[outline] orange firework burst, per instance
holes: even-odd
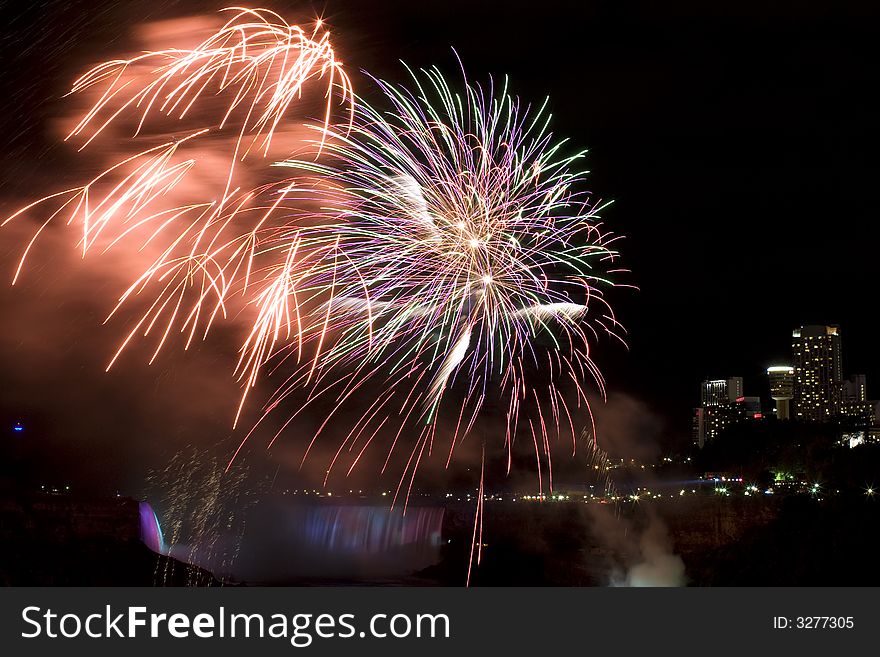
[[[116,59],[97,65],[75,81],[69,94],[95,93],[97,97],[64,139],[83,138],[82,151],[113,124],[135,121],[131,137],[144,136],[154,115],[185,129],[196,105],[214,96],[225,103],[218,122],[216,112],[203,123],[169,139],[159,134],[164,142],[118,161],[86,184],[44,197],[20,209],[0,226],[34,209],[56,204],[29,243],[13,277],[15,282],[36,239],[51,222],[59,219],[82,229],[79,245],[83,256],[97,247],[102,253],[125,241],[139,253],[150,247],[153,259],[120,298],[111,315],[151,284],[158,286],[158,294],[123,341],[110,366],[136,335],[159,334],[154,359],[175,327],[188,334],[188,345],[203,321],[205,333],[218,315],[225,315],[233,280],[249,285],[257,234],[283,199],[283,193],[260,205],[260,200],[273,190],[254,190],[237,180],[236,167],[252,152],[265,158],[278,127],[292,103],[302,98],[306,84],[315,80],[325,82],[324,133],[329,129],[334,99],[354,110],[351,83],[335,53],[319,19],[310,33],[265,9],[230,8],[233,17],[195,47],[152,50],[128,59]],[[200,180],[192,180],[198,191],[186,194],[182,204],[172,194],[200,166],[205,175],[223,175],[222,191],[209,197]],[[220,148],[210,140],[217,134],[233,135],[233,146]],[[204,141],[204,162],[186,152]]]

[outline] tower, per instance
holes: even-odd
[[[784,366],[772,366],[767,369],[767,373],[770,381],[770,385],[771,397],[776,404],[776,415],[779,420],[786,420],[790,419],[791,415],[790,403],[794,394],[794,368],[790,366],[786,365]]]

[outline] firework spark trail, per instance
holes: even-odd
[[[477,495],[474,525],[470,550],[466,580],[466,586],[470,586],[471,579],[474,562],[479,566],[481,561],[482,553],[482,545],[483,521],[485,497],[484,485],[485,477],[485,446],[483,446],[481,454],[480,479]]]

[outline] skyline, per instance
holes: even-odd
[[[756,396],[760,396],[764,400],[771,398],[773,375],[785,372],[789,372],[796,377],[798,357],[796,345],[792,344],[788,355],[765,363],[762,373],[757,376],[758,381],[752,379],[748,391],[754,393],[753,385],[759,384],[762,389]],[[837,361],[839,384],[855,383],[858,378],[864,392],[866,375],[863,370],[858,367],[847,369],[842,366],[844,350],[838,346]],[[735,367],[729,373],[717,372],[710,367],[711,374],[702,379],[702,383],[721,383],[735,379],[739,379],[740,397],[744,383],[748,378],[741,375],[740,370]],[[798,340],[803,329],[829,329],[838,340],[838,344],[845,342],[846,332],[838,323],[829,325],[802,325],[792,329],[792,340]]]
[[[700,405],[694,408],[693,425],[693,444],[702,450],[706,443],[716,439],[730,427],[747,419],[761,420],[767,417],[800,424],[837,425],[842,432],[851,431],[876,434],[877,407],[880,401],[869,399],[866,375],[857,371],[845,373],[842,367],[843,339],[840,325],[807,325],[794,328],[791,333],[791,354],[787,362],[768,366],[764,379],[746,386],[742,376],[708,379],[701,382]],[[770,407],[764,407],[769,392]]]

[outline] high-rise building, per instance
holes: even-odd
[[[704,410],[701,406],[694,409],[693,422],[693,442],[698,448],[702,449],[705,444],[705,439]]]
[[[867,400],[866,387],[866,376],[863,374],[851,375],[848,379],[843,382],[842,397],[842,401],[853,402],[863,402]]]
[[[842,385],[839,413],[840,424],[850,428],[863,429],[872,427],[876,420],[875,403],[867,400],[866,381],[866,375],[851,375]]]
[[[736,399],[736,409],[740,419],[762,419],[763,417],[761,401],[760,397],[754,396],[744,396]]]
[[[793,402],[795,418],[803,421],[816,422],[826,422],[838,415],[840,408],[842,385],[841,340],[839,326],[828,326],[812,325],[795,329],[792,334],[792,354],[794,370],[794,393]]]
[[[742,377],[733,377],[726,379],[706,380],[701,383],[701,399],[703,407],[717,406],[729,403],[735,403],[737,399],[743,396],[743,381]]]
[[[786,365],[784,366],[772,366],[767,369],[767,373],[770,380],[770,385],[771,397],[776,404],[776,417],[781,420],[787,420],[791,418],[790,409],[790,403],[794,394],[794,368],[790,366]]]
[[[726,379],[706,380],[701,383],[701,397],[702,407],[695,409],[693,423],[694,443],[701,448],[709,441],[715,438],[730,425],[746,417],[747,411],[744,403],[746,399],[750,400],[749,407],[752,411],[752,418],[756,411],[760,419],[760,400],[757,401],[757,411],[754,410],[754,399],[743,397],[743,377],[731,377]]]
[[[694,442],[700,449],[708,442],[714,439],[731,425],[742,419],[740,411],[741,404],[725,402],[717,405],[695,408],[694,413],[693,427],[694,433]]]

